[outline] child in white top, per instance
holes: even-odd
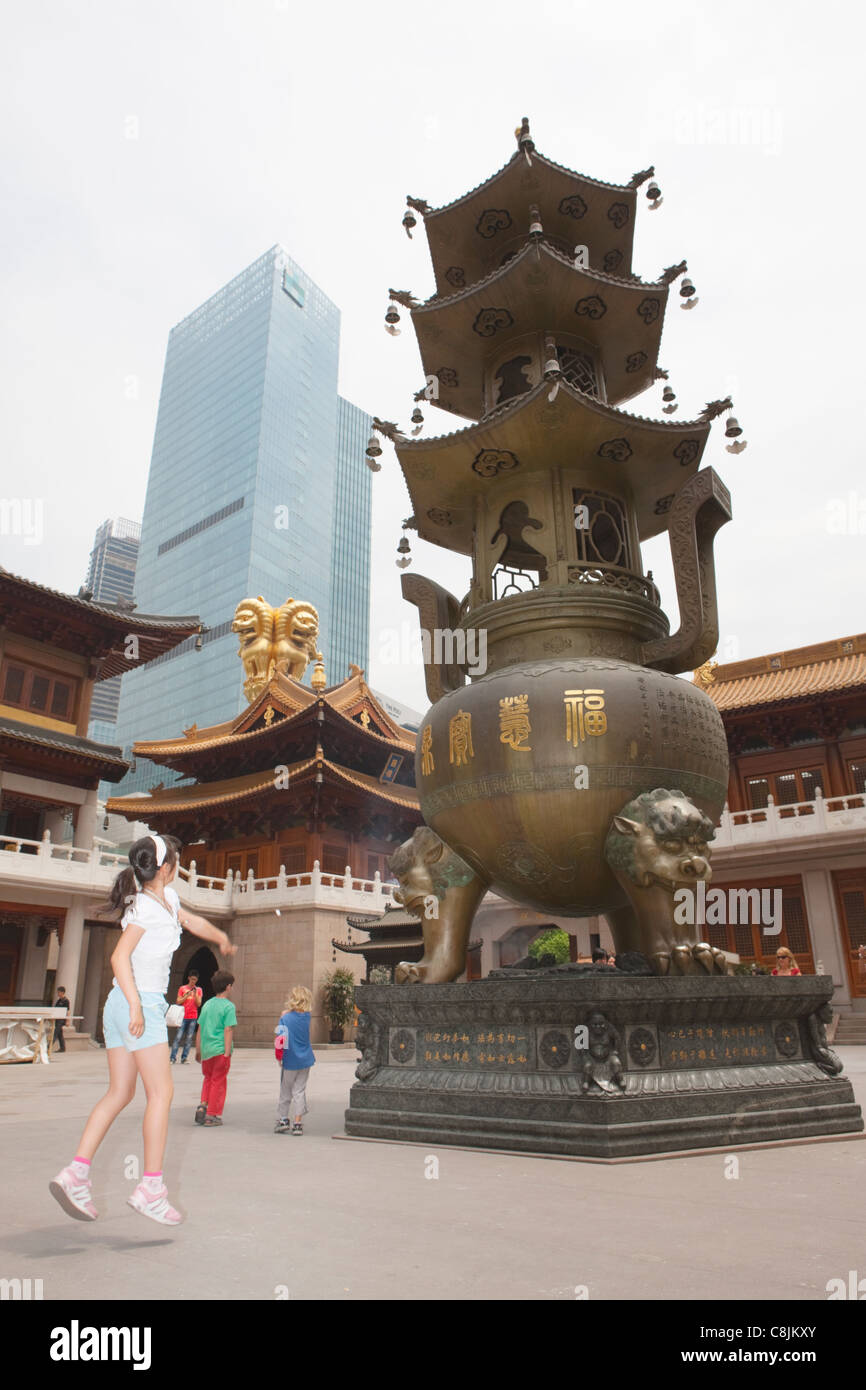
[[[95,1152],[117,1115],[133,1098],[139,1074],[142,1078],[147,1099],[143,1125],[145,1169],[143,1179],[127,1201],[137,1211],[163,1224],[176,1225],[184,1218],[168,1203],[162,1167],[173,1090],[165,1019],[167,990],[172,957],[180,942],[182,928],[216,945],[224,956],[237,952],[224,931],[184,909],[170,882],[176,875],[181,845],[174,837],[153,835],[137,841],[129,851],[130,867],[117,876],[106,908],[121,918],[122,933],[110,960],[114,971],[113,987],[106,1001],[103,1022],[109,1069],[109,1089],[89,1116],[75,1159],[49,1184],[52,1194],[69,1214],[80,1221],[97,1219],[90,1188],[90,1165]]]

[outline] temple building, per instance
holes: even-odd
[[[99,781],[116,783],[129,768],[119,749],[87,737],[94,692],[98,684],[169,651],[201,630],[198,617],[161,617],[130,611],[131,607],[64,594],[0,569],[0,1005],[24,1007],[45,1002],[58,983],[65,987],[75,1016],[82,1017],[85,996],[101,980],[101,956],[91,972],[89,914],[106,893],[117,867],[117,856],[103,856],[97,831]],[[66,839],[70,820],[73,838]]]
[[[782,890],[782,929],[780,934],[767,934],[761,925],[707,926],[710,943],[737,952],[742,960],[772,966],[780,944],[794,952],[803,973],[831,973],[836,983],[834,1006],[842,1014],[837,1041],[866,1041],[866,635],[861,634],[724,665],[706,664],[695,676],[719,708],[725,727],[731,758],[727,806],[712,845],[713,886]]]
[[[241,1044],[269,1039],[290,985],[305,984],[317,999],[322,976],[337,962],[332,937],[344,933],[347,907],[374,918],[390,901],[388,858],[421,822],[414,782],[415,734],[398,725],[371,691],[358,665],[339,684],[329,685],[318,649],[318,616],[312,606],[291,601],[273,610],[260,598],[239,603],[234,622],[244,660],[247,707],[235,719],[207,728],[190,727],[180,737],[136,742],[133,753],[178,773],[183,781],[108,801],[107,810],[183,841],[182,880],[197,887],[220,879],[226,893],[220,920],[240,950],[233,960]],[[186,936],[175,958],[178,981],[193,962],[206,983],[217,964],[212,952]],[[325,1022],[314,1011],[314,1040],[327,1040]],[[300,681],[310,660],[315,662],[309,688]],[[361,978],[365,963],[358,957],[353,972]]]

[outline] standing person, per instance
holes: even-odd
[[[296,985],[292,990],[277,1028],[277,1038],[283,1037],[281,1083],[274,1133],[282,1134],[303,1135],[302,1119],[308,1108],[306,1102],[306,1087],[310,1069],[316,1062],[310,1042],[310,1025],[312,994],[308,988]]]
[[[71,1004],[64,987],[58,987],[58,996],[54,1003],[54,1008],[66,1008],[66,1019],[55,1019],[54,1036],[53,1042],[59,1045],[60,1052],[66,1052],[63,1028],[69,1021],[69,1015]]]
[[[773,976],[800,976],[801,972],[791,951],[786,947],[780,947],[776,954],[776,966],[771,972]]]
[[[202,1008],[199,1031],[196,1040],[196,1059],[201,1061],[203,1076],[201,1099],[194,1116],[195,1123],[210,1126],[221,1126],[233,1045],[233,1031],[237,1023],[236,1008],[230,997],[236,979],[229,971],[219,970],[212,977],[211,986],[216,993]]]
[[[180,1064],[187,1064],[189,1051],[196,1033],[198,1014],[202,999],[202,990],[198,985],[198,973],[190,972],[187,983],[180,987],[176,1003],[184,1007],[184,1020],[176,1032],[170,1055],[171,1063],[175,1063],[179,1046],[183,1041],[183,1051]]]
[[[109,1069],[109,1089],[90,1114],[74,1158],[49,1185],[52,1194],[68,1214],[78,1220],[95,1220],[98,1214],[91,1196],[91,1161],[112,1123],[133,1098],[139,1074],[143,1081],[147,1100],[143,1124],[145,1174],[127,1202],[138,1212],[162,1224],[176,1225],[184,1218],[168,1203],[162,1168],[173,1089],[170,1069],[164,996],[168,983],[172,957],[179,944],[182,927],[216,946],[224,956],[237,951],[223,930],[181,908],[177,893],[169,886],[178,868],[180,844],[174,837],[154,835],[137,840],[129,851],[130,867],[118,874],[103,912],[121,916],[122,933],[111,957],[115,980],[104,1007],[103,1026]]]

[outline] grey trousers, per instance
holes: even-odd
[[[306,1099],[306,1085],[310,1070],[310,1067],[297,1070],[282,1069],[279,1099],[277,1109],[277,1120],[290,1118],[294,1120],[296,1116],[306,1114],[308,1110]]]

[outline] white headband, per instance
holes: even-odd
[[[167,847],[162,837],[158,835],[150,835],[155,846],[156,852],[156,859],[157,867],[161,867],[166,857],[167,851]]]

